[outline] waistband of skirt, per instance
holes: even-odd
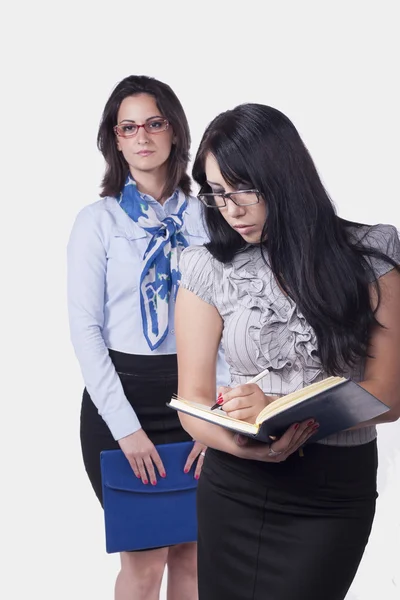
[[[160,355],[142,355],[130,354],[110,349],[108,351],[111,359],[117,371],[122,374],[148,377],[149,375],[156,376],[166,376],[177,375],[177,358],[176,354]]]

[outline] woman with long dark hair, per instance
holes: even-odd
[[[211,240],[204,248],[186,248],[181,259],[182,278],[177,300],[176,321],[180,397],[212,405],[216,354],[222,338],[233,384],[220,390],[220,403],[229,416],[253,422],[260,410],[278,397],[334,374],[352,378],[391,408],[385,415],[312,444],[318,425],[313,419],[292,425],[281,437],[270,444],[250,443],[247,438],[181,413],[181,421],[186,431],[209,447],[198,488],[198,554],[200,600],[267,600],[343,600],[355,575],[369,537],[375,511],[377,458],[375,425],[400,418],[400,245],[397,230],[391,225],[368,226],[339,219],[306,148],[292,122],[277,109],[257,104],[244,104],[215,118],[204,133],[193,167],[193,175],[198,184]],[[245,382],[264,369],[270,369],[260,386]]]
[[[81,413],[81,441],[85,468],[98,499],[102,503],[100,456],[102,450],[122,449],[135,474],[146,485],[157,485],[157,478],[168,476],[155,445],[187,441],[193,439],[182,429],[178,417],[165,405],[177,390],[177,367],[174,324],[175,296],[179,279],[179,259],[183,247],[207,241],[197,200],[191,196],[191,185],[187,171],[190,142],[189,126],[181,103],[171,88],[163,82],[144,76],[129,76],[120,82],[112,92],[105,106],[98,134],[98,146],[104,157],[106,165],[100,200],[83,208],[76,218],[68,245],[68,296],[71,336],[85,383]],[[115,587],[115,600],[158,600],[164,568],[168,565],[168,600],[194,600],[197,596],[196,561],[196,543],[121,553],[121,568]],[[195,462],[194,477],[199,478],[206,447],[196,441],[187,459],[186,473]],[[219,375],[223,377],[224,363],[221,357]]]

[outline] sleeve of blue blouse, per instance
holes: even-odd
[[[396,228],[393,225],[379,224],[369,228],[368,232],[362,240],[362,244],[368,247],[375,248],[389,257],[399,265],[400,265],[400,243],[399,234]],[[377,278],[381,277],[394,268],[393,265],[382,259],[374,257],[367,257]]]
[[[204,246],[192,246],[185,249],[181,254],[179,266],[181,274],[180,286],[194,293],[203,300],[210,304],[215,305],[213,294],[214,284],[213,258]]]
[[[125,396],[119,377],[110,358],[102,333],[104,321],[104,305],[106,270],[107,227],[101,220],[100,211],[89,205],[79,213],[73,226],[67,248],[67,284],[68,308],[71,340],[80,366],[85,385],[93,402],[116,440],[120,439],[140,429],[141,425],[133,409]]]

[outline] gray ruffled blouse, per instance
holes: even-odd
[[[266,368],[270,370],[268,374],[259,384],[267,395],[285,395],[327,377],[318,358],[318,346],[315,332],[306,320],[294,301],[281,291],[268,264],[264,259],[258,246],[248,246],[236,255],[231,262],[223,264],[212,257],[206,248],[192,246],[185,249],[180,258],[181,286],[191,291],[208,303],[216,307],[224,322],[222,343],[230,370],[232,385],[244,383]],[[364,227],[350,230],[350,235],[362,243],[377,248],[400,263],[400,243],[397,229],[390,225],[378,225],[371,227]],[[376,427],[367,427],[354,431],[347,431],[332,435],[318,442],[331,445],[357,445],[367,443],[376,437]],[[379,259],[370,258],[371,264],[378,278],[392,269],[391,265]],[[342,375],[350,378],[361,382],[364,372],[364,360]]]

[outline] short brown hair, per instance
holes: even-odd
[[[102,183],[101,196],[118,196],[123,189],[129,170],[128,164],[122,154],[117,148],[115,141],[114,127],[117,123],[117,114],[122,101],[127,97],[142,94],[147,94],[153,96],[161,113],[169,122],[173,129],[176,142],[172,147],[168,162],[168,176],[163,192],[163,196],[169,197],[179,186],[187,196],[191,191],[191,182],[187,172],[191,139],[188,122],[182,106],[176,95],[168,85],[152,77],[131,75],[123,79],[113,90],[105,106],[99,128],[97,139],[97,145],[106,162],[106,168]]]

